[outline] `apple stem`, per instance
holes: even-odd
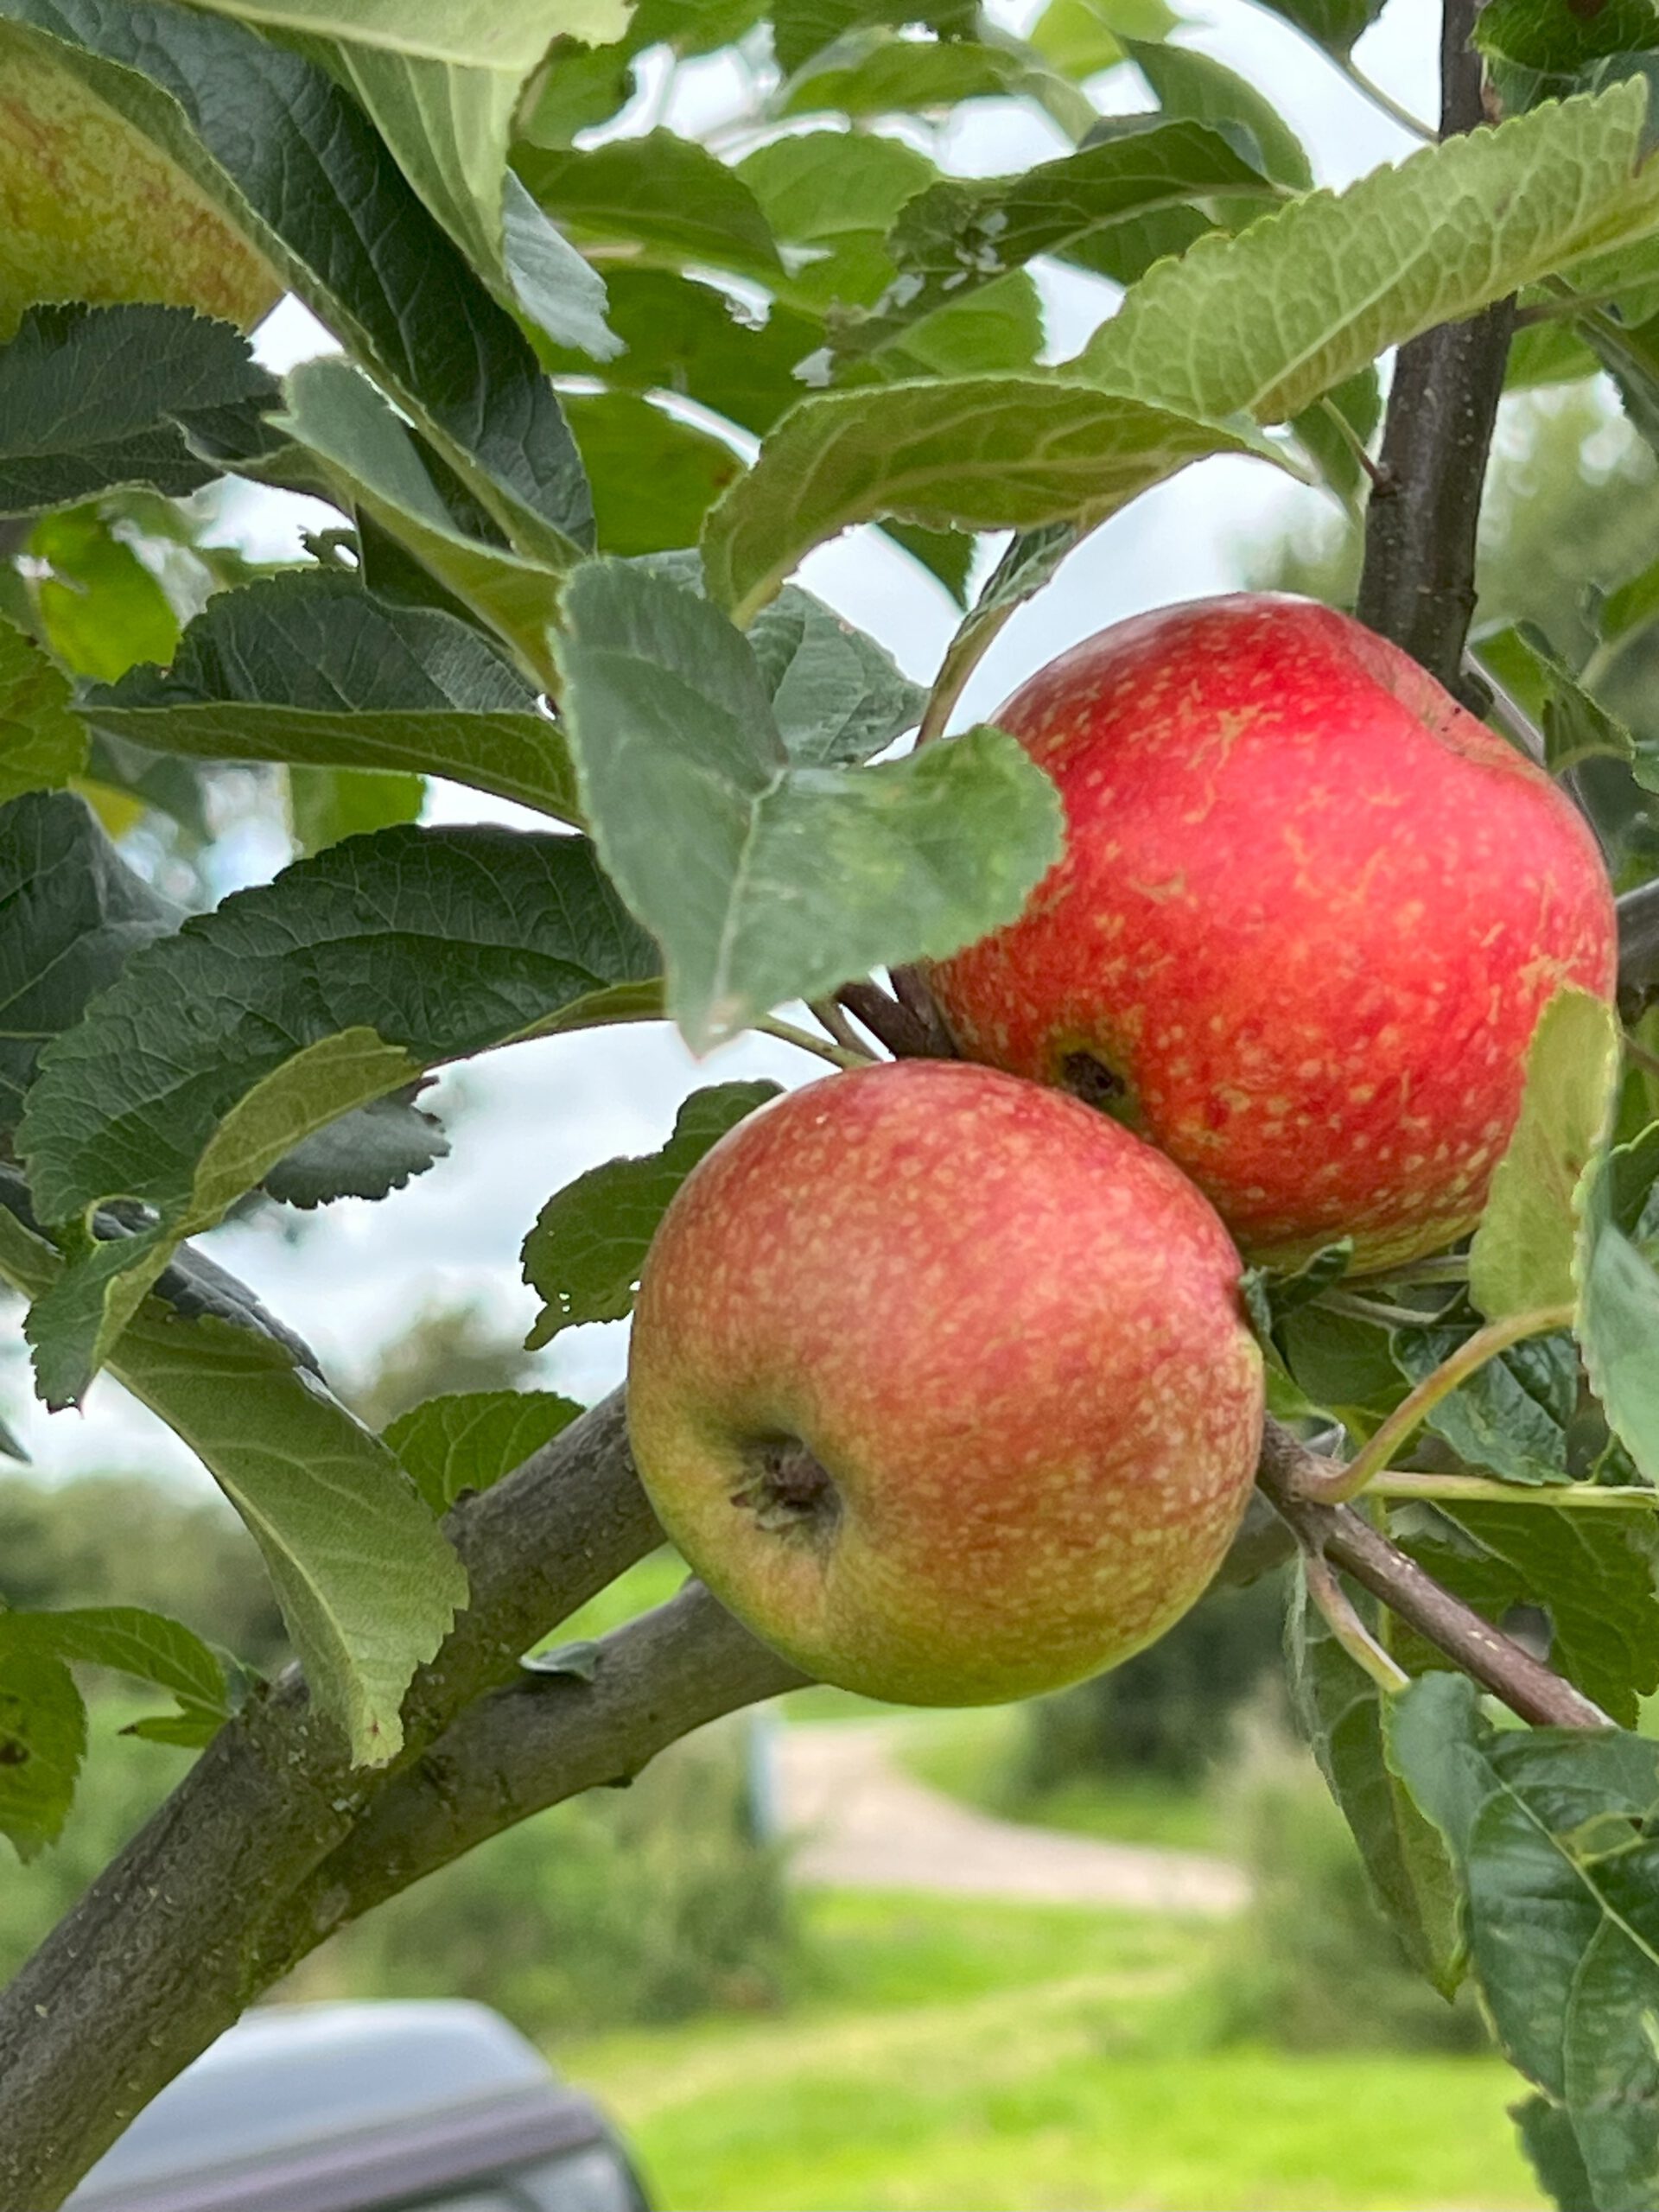
[[[1560,1484],[1523,1484],[1483,1478],[1414,1471],[1389,1470],[1373,1478],[1366,1496],[1389,1501],[1427,1500],[1450,1505],[1493,1503],[1538,1506],[1563,1511],[1593,1510],[1659,1511],[1659,1490],[1627,1485],[1605,1485],[1584,1480]]]
[[[1314,1503],[1338,1504],[1354,1498],[1385,1470],[1433,1408],[1490,1359],[1519,1341],[1573,1325],[1575,1309],[1570,1305],[1538,1309],[1495,1320],[1467,1339],[1426,1377],[1382,1423],[1347,1467],[1325,1471],[1315,1465],[1306,1472],[1302,1494]]]
[[[1314,1503],[1306,1492],[1320,1471],[1318,1458],[1282,1424],[1268,1420],[1257,1472],[1257,1485],[1288,1527],[1303,1553],[1341,1570],[1369,1592],[1426,1641],[1531,1725],[1599,1729],[1614,1725],[1598,1706],[1439,1583],[1385,1534],[1350,1505]]]
[[[830,998],[820,998],[809,1001],[810,1011],[832,1039],[847,1052],[864,1062],[874,1063],[879,1058],[855,1033],[838,1002]]]
[[[1329,1560],[1320,1551],[1305,1551],[1300,1562],[1308,1594],[1341,1647],[1387,1694],[1393,1694],[1408,1687],[1412,1679],[1371,1633],[1350,1599]]]
[[[925,1025],[896,998],[871,979],[864,979],[847,983],[835,995],[840,1005],[876,1038],[895,1058],[940,1057],[933,1049]]]
[[[766,1017],[749,1025],[754,1032],[772,1037],[813,1054],[841,1070],[852,1070],[873,1064],[874,1057],[854,1040],[850,1046],[829,1042],[800,1027],[776,1017]]]

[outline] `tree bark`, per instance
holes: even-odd
[[[694,1580],[672,1600],[601,1641],[592,1680],[527,1674],[473,1706],[373,1805],[337,1851],[318,1865],[261,1934],[256,1971],[264,1986],[277,1980],[336,1929],[520,1821],[588,1789],[629,1782],[664,1747],[715,1718],[805,1683],[806,1677],[753,1637]]]
[[[1438,326],[1399,347],[1391,385],[1381,457],[1381,480],[1370,494],[1357,613],[1365,626],[1399,644],[1472,711],[1484,712],[1488,701],[1464,665],[1464,650],[1475,606],[1475,555],[1481,495],[1513,327],[1515,302],[1510,298],[1464,321]],[[1445,0],[1441,45],[1441,138],[1466,132],[1484,120],[1482,68],[1470,41],[1480,0]]]
[[[632,1465],[620,1392],[582,1417],[504,1482],[454,1511],[447,1523],[468,1572],[472,1603],[435,1662],[417,1676],[404,1707],[405,1749],[389,1770],[353,1770],[343,1738],[312,1708],[296,1669],[219,1733],[171,1798],[93,1885],[0,1995],[0,2204],[8,2212],[49,2212],[148,2101],[225,2029],[265,1985],[257,1961],[259,1929],[467,1705],[513,1678],[521,1655],[661,1538]]]

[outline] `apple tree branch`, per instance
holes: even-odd
[[[1515,302],[1510,298],[1464,321],[1437,326],[1401,346],[1395,359],[1381,452],[1381,479],[1370,495],[1357,614],[1366,626],[1404,648],[1465,705],[1480,713],[1487,702],[1464,667],[1464,648],[1475,605],[1476,538],[1487,461],[1513,327]],[[1484,119],[1482,66],[1470,42],[1480,0],[1444,0],[1440,46],[1441,138],[1471,130]]]

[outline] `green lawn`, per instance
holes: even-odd
[[[598,2092],[634,2143],[661,2204],[682,2212],[1503,2212],[1539,2204],[1504,2113],[1518,2084],[1497,2060],[1349,2054],[1325,2058],[1205,2046],[1204,1986],[1215,1937],[1204,1928],[1079,1910],[822,1894],[810,1899],[815,1986],[787,2015],[630,2032],[567,2046],[559,2056],[568,2072]]]
[[[899,1762],[918,1778],[967,1804],[1014,1821],[1127,1842],[1198,1851],[1224,1850],[1217,1809],[1204,1792],[1147,1775],[1076,1780],[1039,1795],[1019,1793],[1010,1786],[1015,1772],[1022,1716],[1018,1707],[1004,1707],[912,1717],[894,1745]]]

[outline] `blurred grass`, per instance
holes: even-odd
[[[1153,1773],[1128,1770],[1110,1777],[1077,1777],[1043,1792],[1021,1786],[1020,1754],[1026,1717],[1020,1707],[1002,1707],[931,1715],[894,1738],[898,1762],[912,1776],[961,1802],[1009,1821],[1128,1843],[1196,1851],[1224,1851],[1226,1837],[1210,1795]]]
[[[1500,2212],[1539,2205],[1504,2113],[1516,2078],[1496,2059],[1375,2054],[1299,2057],[1249,2047],[1208,2048],[1206,1979],[1217,1936],[1204,1927],[1062,1908],[822,1894],[808,1901],[817,1986],[786,2016],[615,2035],[564,2046],[561,2063],[604,2100],[639,2154],[661,2205],[678,2212],[1401,2212],[1405,2206]]]

